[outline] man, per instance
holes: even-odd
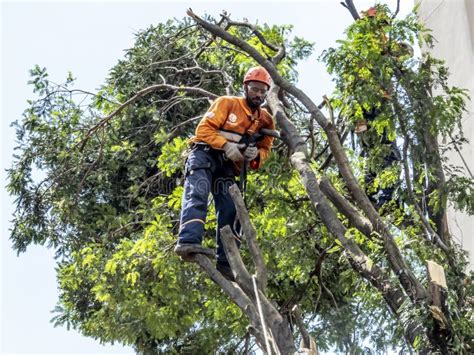
[[[397,146],[395,139],[390,139],[386,128],[381,134],[372,128],[377,118],[382,112],[382,108],[391,106],[391,98],[384,85],[378,84],[384,96],[380,98],[380,108],[363,109],[363,119],[356,122],[355,133],[357,133],[360,139],[362,151],[361,156],[366,157],[373,156],[376,151],[382,152],[379,156],[379,169],[375,170],[373,166],[367,166],[365,174],[365,180],[366,190],[370,190],[379,172],[383,170],[389,168],[401,160],[401,153]],[[366,18],[373,26],[374,33],[379,34],[379,38],[382,49],[381,56],[391,56],[393,61],[394,60],[413,56],[413,49],[406,43],[394,41],[390,41],[386,32],[386,26],[390,25],[391,19],[385,11],[380,11],[381,7],[370,7],[367,11],[363,11],[362,19]],[[374,192],[368,192],[368,197],[378,209],[393,199],[395,186],[380,187]],[[373,78],[382,78],[385,74],[375,67],[373,70]]]
[[[254,67],[247,72],[243,81],[244,87],[244,97],[223,96],[215,100],[196,128],[196,135],[190,139],[191,151],[186,162],[185,173],[186,177],[184,186],[178,243],[174,250],[184,260],[188,260],[194,253],[213,254],[210,250],[201,246],[207,212],[208,198],[210,192],[213,196],[217,218],[217,268],[228,280],[233,280],[233,275],[224,250],[220,235],[220,229],[227,225],[231,226],[238,246],[239,227],[235,220],[236,212],[234,204],[228,190],[235,182],[235,177],[243,164],[249,163],[250,168],[256,169],[260,167],[270,152],[273,140],[271,136],[266,136],[254,146],[246,146],[240,142],[242,136],[258,133],[261,128],[274,129],[274,125],[271,115],[264,109],[260,107],[264,101],[271,84],[271,77],[263,67]]]

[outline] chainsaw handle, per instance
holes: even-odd
[[[281,139],[281,136],[279,131],[269,129],[265,128],[262,128],[258,131],[263,135],[271,136],[275,138]]]

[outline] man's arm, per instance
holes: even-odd
[[[227,141],[218,131],[224,124],[228,116],[230,106],[228,101],[225,97],[221,97],[215,100],[198,125],[196,129],[196,139],[199,141],[205,142],[215,149],[222,149],[223,146]]]

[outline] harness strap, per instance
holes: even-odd
[[[212,168],[212,164],[209,162],[203,165],[196,166],[192,166],[189,168],[189,172],[186,168],[185,175],[186,177],[193,174],[195,170],[204,169],[210,169]]]

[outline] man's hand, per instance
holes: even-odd
[[[254,159],[258,156],[259,152],[258,148],[254,146],[248,146],[244,152],[244,156],[246,160],[250,161]]]
[[[227,157],[231,160],[235,162],[239,162],[244,160],[244,157],[239,150],[245,148],[245,144],[239,144],[231,142],[226,142],[223,147],[223,151],[224,150]]]

